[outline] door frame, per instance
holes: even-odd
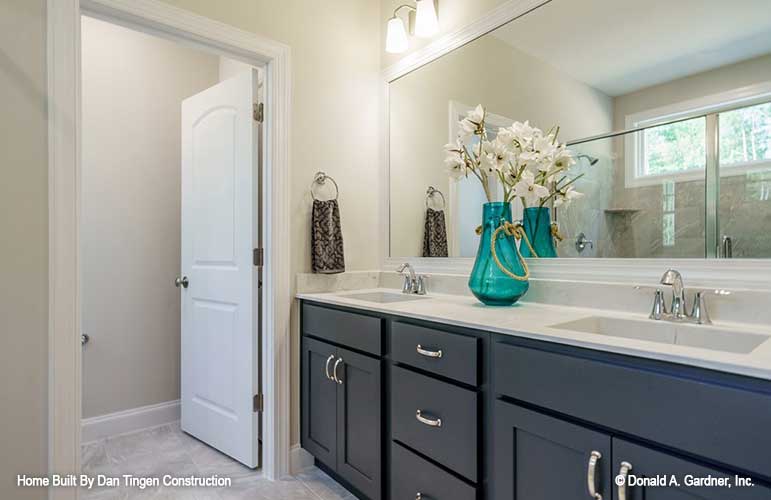
[[[265,68],[265,109],[263,163],[263,240],[265,244],[262,332],[262,384],[264,396],[263,429],[263,471],[268,478],[276,479],[289,473],[290,441],[289,333],[290,277],[289,261],[281,255],[289,245],[289,189],[291,93],[290,47],[265,37],[227,25],[156,0],[47,0],[48,139],[49,261],[48,466],[49,474],[80,472],[81,397],[81,369],[80,316],[81,296],[79,244],[81,180],[81,72],[80,15],[85,14]],[[76,499],[78,495],[75,488],[49,489],[50,499]]]

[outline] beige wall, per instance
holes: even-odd
[[[587,136],[597,130],[609,130],[612,125],[611,98],[600,92],[562,73],[543,61],[522,52],[492,35],[486,35],[401,78],[390,84],[390,194],[392,202],[390,209],[391,256],[420,256],[424,229],[425,193],[429,184],[441,190],[449,200],[450,180],[445,167],[443,145],[449,141],[449,102],[455,101],[471,107],[481,103],[491,113],[519,121],[527,120],[546,131],[556,124],[561,127],[560,138],[564,140]],[[589,196],[570,209],[580,210],[580,205],[596,199]],[[454,225],[447,213],[450,238]]]
[[[180,159],[181,137],[180,108],[182,100],[219,82],[219,57],[93,18],[82,17],[82,201],[81,224],[82,300],[82,328],[92,339],[83,352],[83,418],[179,399],[180,335],[180,294],[172,284],[180,269]]]
[[[0,4],[0,143],[0,277],[0,332],[3,344],[0,356],[0,498],[19,500],[47,498],[44,489],[20,489],[15,486],[16,474],[41,475],[47,471],[47,244],[47,143],[45,57],[45,0],[3,0]]]
[[[371,0],[341,0],[335,3],[300,0],[225,0],[214,2],[207,0],[166,0],[172,4],[225,23],[278,40],[292,47],[292,67],[291,192],[290,196],[291,246],[285,253],[291,260],[292,289],[296,273],[310,272],[310,197],[308,189],[315,171],[324,170],[336,179],[340,187],[340,201],[347,271],[379,268],[380,236],[378,229],[379,217],[378,96],[380,45],[377,35],[382,21],[378,2]],[[299,330],[296,303],[293,302],[291,334],[292,443],[299,442]]]

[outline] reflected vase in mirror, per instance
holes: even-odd
[[[495,306],[510,306],[517,302],[528,290],[527,272],[520,261],[517,250],[515,237],[506,235],[504,231],[499,231],[495,243],[495,253],[501,265],[519,278],[513,278],[496,263],[492,251],[492,240],[496,230],[506,222],[511,223],[511,204],[502,202],[491,202],[483,204],[483,212],[482,231],[476,258],[469,280],[469,288],[476,298],[486,305]]]
[[[520,247],[522,257],[553,258],[558,256],[555,246],[552,231],[551,216],[549,207],[529,207],[524,209],[523,220],[523,225],[525,233],[535,252],[535,256],[527,244],[523,241]]]

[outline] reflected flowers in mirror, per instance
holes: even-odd
[[[445,145],[445,163],[451,176],[455,178],[474,176],[480,181],[489,202],[495,201],[492,191],[492,179],[497,180],[503,187],[503,201],[508,203],[516,199],[520,199],[524,207],[542,207],[551,202],[556,206],[564,206],[583,195],[574,189],[574,183],[584,174],[573,176],[569,174],[570,167],[576,163],[574,155],[564,144],[558,141],[559,127],[555,126],[545,132],[527,122],[514,122],[511,126],[499,129],[494,139],[489,138],[485,123],[486,110],[479,104],[457,123],[459,132],[456,142]]]

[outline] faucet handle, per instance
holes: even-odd
[[[654,299],[652,310],[649,318],[655,320],[660,320],[667,314],[668,314],[664,297],[663,291],[660,289],[656,289]]]
[[[417,275],[417,284],[415,293],[419,295],[426,295],[427,291],[427,283],[428,277],[424,275]]]
[[[711,320],[708,313],[707,306],[703,290],[695,293],[694,301],[692,311],[690,317],[698,324],[712,324]]]
[[[413,284],[412,280],[409,275],[405,275],[403,284],[402,293],[412,293],[413,289]]]

